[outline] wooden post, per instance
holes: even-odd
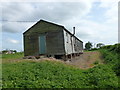
[[[72,53],[71,55],[71,61],[72,59]]]

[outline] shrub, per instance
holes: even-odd
[[[117,88],[118,86],[118,79],[114,72],[113,71],[110,66],[106,65],[97,65],[99,66],[95,66],[94,68],[89,69],[88,73],[89,83],[89,84],[94,86],[96,88]]]
[[[94,63],[95,65],[100,63],[99,62],[97,59]]]
[[[98,48],[93,48],[89,51],[93,51],[98,50]]]
[[[101,54],[102,52],[102,56],[104,59],[104,63],[109,64],[110,64],[113,70],[116,74],[118,77],[120,74],[120,64],[119,59],[120,61],[120,54],[119,56],[120,52],[119,54],[120,46],[120,44],[114,44],[116,45],[111,45],[102,47],[102,49],[100,49]],[[107,48],[106,49],[106,47],[107,47]]]

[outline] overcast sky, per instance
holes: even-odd
[[[41,19],[45,20],[65,26],[71,33],[73,27],[76,27],[76,36],[85,43],[89,41],[96,44],[97,43],[103,43],[107,45],[110,44],[114,44],[118,42],[118,1],[116,0],[81,0],[78,2],[52,2],[54,1],[46,2],[28,2],[28,0],[25,2],[9,2],[5,0],[7,2],[0,2],[1,13],[0,14],[0,27],[2,30],[2,38],[0,38],[1,41],[0,44],[2,44],[2,48],[0,49],[15,49],[19,51],[23,51],[23,32],[24,32],[34,24]],[[29,22],[18,22],[20,21],[31,21]]]

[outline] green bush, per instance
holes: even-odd
[[[98,48],[93,48],[89,51],[93,51],[98,50]]]
[[[119,44],[111,45],[107,45],[100,48],[101,49],[109,50],[110,51],[115,53],[120,54],[120,42]]]
[[[114,88],[118,87],[118,79],[114,72],[113,71],[110,66],[106,65],[97,65],[99,66],[95,66],[95,67],[88,70],[88,72],[89,84],[90,84],[97,88]]]
[[[102,54],[103,60],[104,58],[104,63],[109,64],[110,64],[113,70],[116,74],[118,77],[120,74],[120,61],[119,63],[120,57],[120,51],[119,53],[120,49],[120,44],[114,44],[116,45],[111,45],[102,47],[100,50],[100,51]]]
[[[94,63],[95,65],[99,64],[99,61],[97,59]]]

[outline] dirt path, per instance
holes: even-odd
[[[19,59],[8,59],[2,60],[2,63],[8,63],[19,62],[31,60],[29,61],[33,60],[31,61],[37,61],[35,62],[44,60],[48,60],[52,61],[50,60],[62,62],[68,64],[69,65],[73,65],[83,69],[85,69],[93,67],[95,64],[94,64],[97,60],[97,62],[102,64],[102,61],[104,60],[102,60],[100,52],[96,51],[91,51],[93,52],[85,52],[79,56],[75,58],[74,58],[70,61],[68,62],[67,60],[66,62],[62,60],[60,60],[53,58],[49,58],[35,59],[21,59],[23,58]]]
[[[93,67],[95,64],[93,63],[97,62],[102,64],[103,61],[101,56],[100,52],[96,51],[91,51],[93,52],[85,52],[78,57],[76,57],[76,58],[71,60],[69,63],[69,64],[74,65],[76,66],[84,69]]]

